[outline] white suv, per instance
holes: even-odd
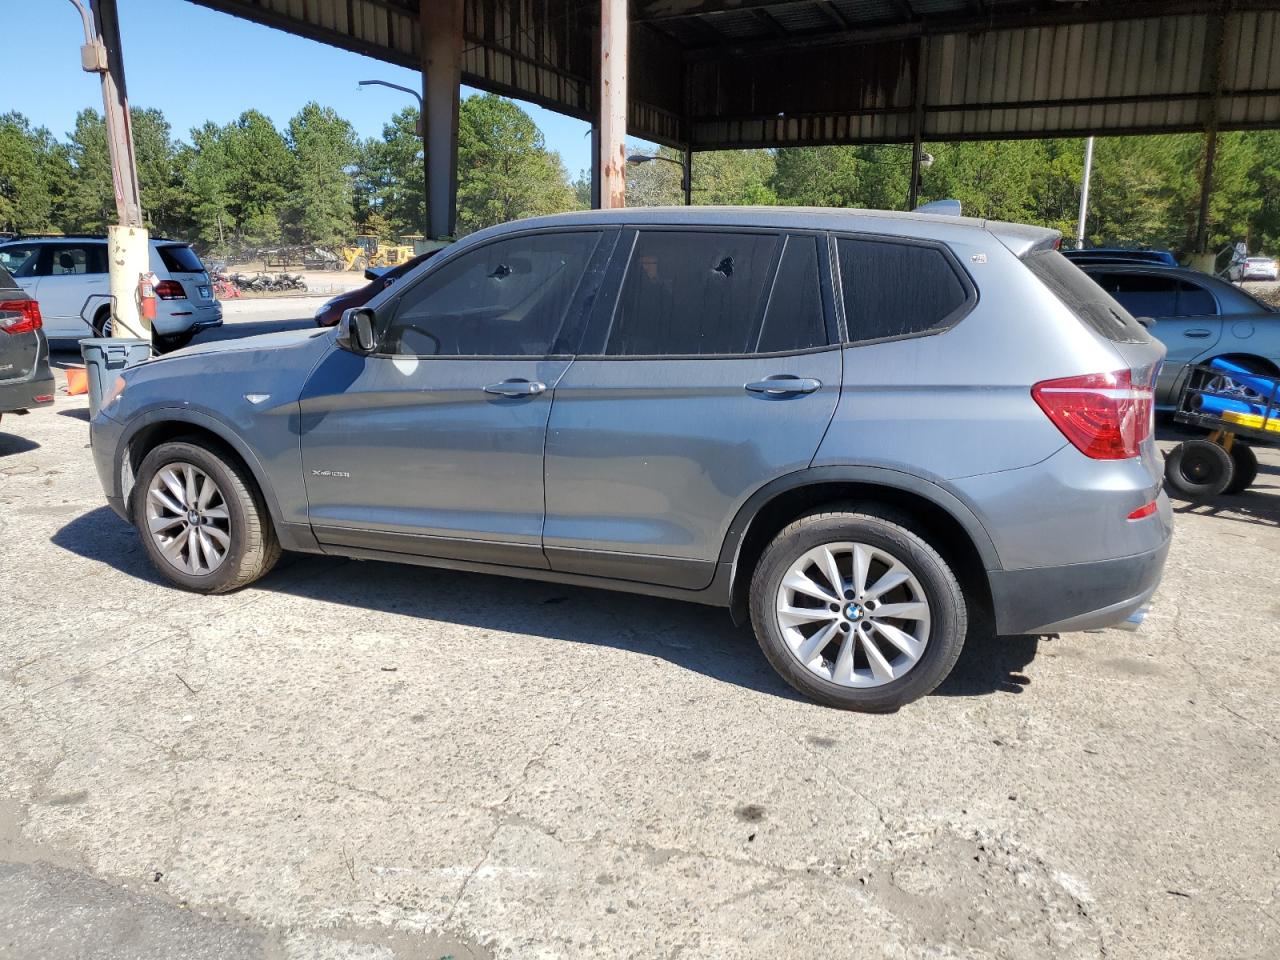
[[[6,267],[28,294],[39,302],[47,337],[52,340],[109,335],[111,323],[108,278],[108,244],[104,237],[32,237],[11,239],[0,244],[0,266]],[[157,348],[168,351],[186,345],[199,330],[222,325],[222,306],[212,295],[210,279],[201,260],[188,243],[154,238],[150,244],[150,270],[157,275],[157,314],[152,326]]]

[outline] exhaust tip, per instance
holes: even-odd
[[[1146,617],[1150,610],[1150,603],[1141,607],[1122,621],[1116,624],[1114,628],[1130,632],[1136,632],[1142,625]]]

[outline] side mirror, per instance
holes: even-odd
[[[377,346],[374,328],[374,315],[372,311],[360,308],[352,308],[345,311],[340,321],[337,342],[339,346],[359,355],[367,355],[373,353]]]

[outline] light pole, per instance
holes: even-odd
[[[1086,141],[1085,153],[1077,232],[1076,243],[1076,249],[1083,249],[1085,244],[1087,210],[1089,198],[1091,173],[1094,149],[1094,136],[1089,136]]]
[[[691,151],[686,151],[684,161],[660,154],[632,154],[627,156],[626,160],[628,164],[642,164],[657,160],[670,163],[681,168],[681,186],[684,196],[684,204],[690,207],[692,186],[691,181]]]
[[[424,121],[425,123],[425,109],[422,96],[414,89],[387,81],[376,80],[362,80],[357,83],[359,87],[375,85],[389,88],[409,94],[415,98],[419,105],[419,114],[415,127],[415,132],[423,142],[423,159],[424,213],[423,236],[428,238],[431,234],[427,207],[428,197],[429,169],[428,165]]]

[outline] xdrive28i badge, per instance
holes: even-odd
[[[351,474],[346,471],[311,469],[312,476],[319,477],[350,479]]]

